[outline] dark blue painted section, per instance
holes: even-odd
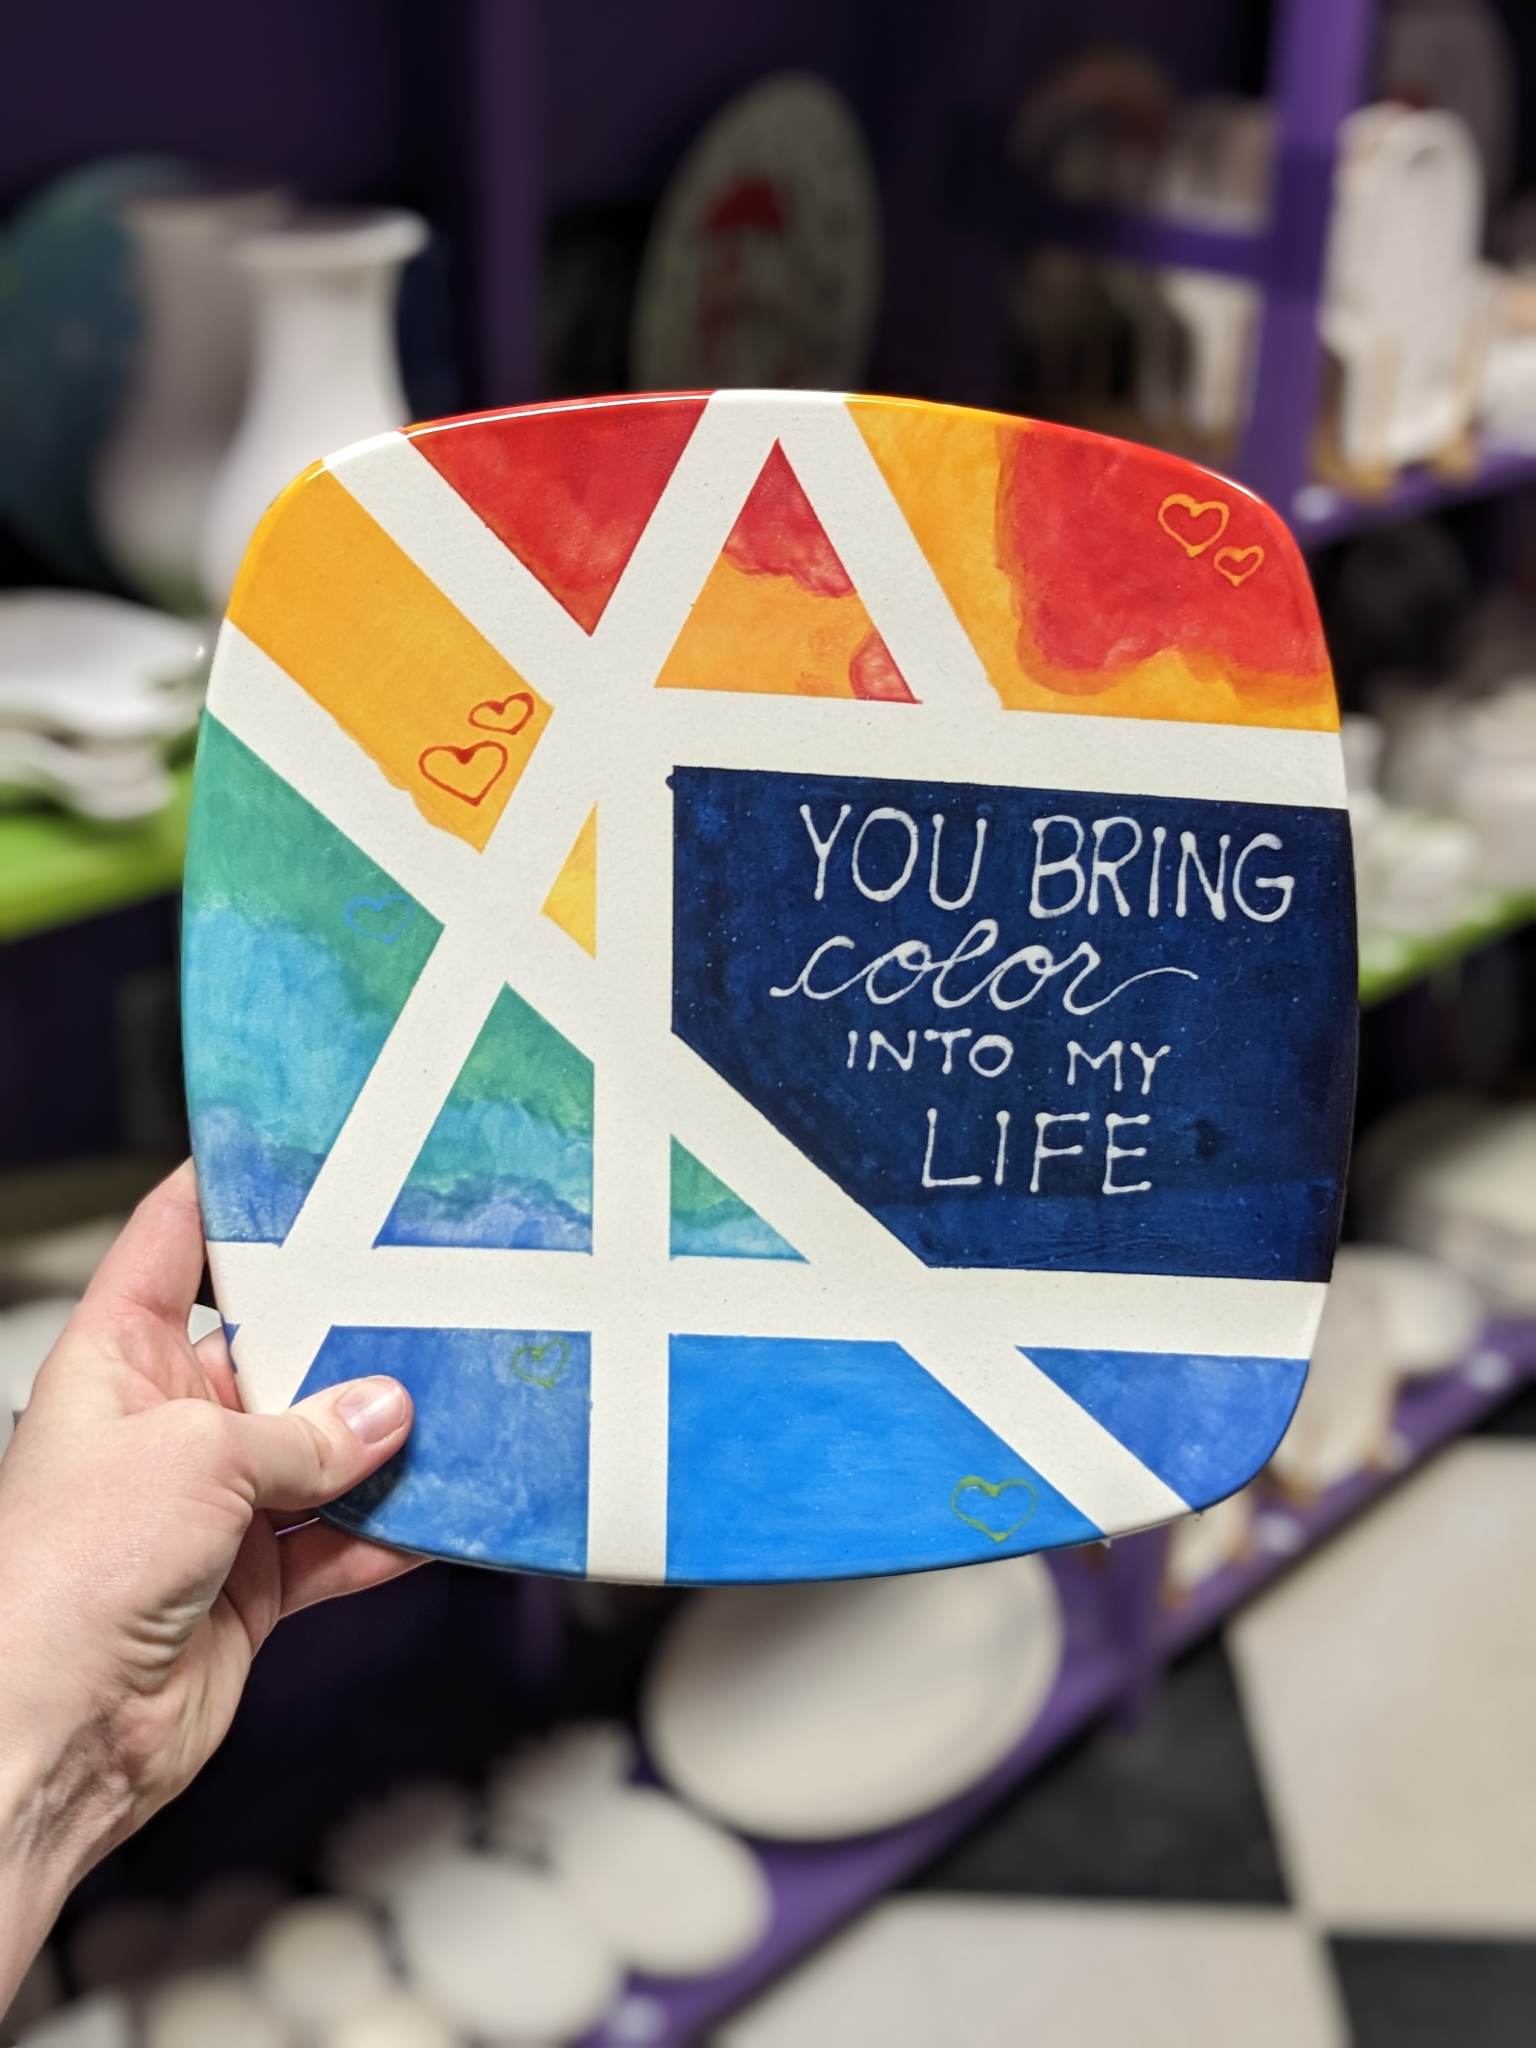
[[[1101,1533],[899,1347],[887,1343],[681,1336],[671,1343],[668,1577],[736,1581],[831,1578],[959,1564],[1096,1539]]]
[[[675,1029],[801,1148],[929,1263],[1325,1280],[1334,1246],[1353,1086],[1354,920],[1347,820],[1335,810],[690,768],[676,772]],[[860,825],[881,805],[910,814],[920,834],[909,881],[887,901],[873,901],[856,886],[850,855]],[[1118,874],[1127,912],[1101,877],[1095,910],[1069,865],[1036,879],[1036,821],[1065,817],[1081,824],[1086,872],[1096,820],[1131,820],[1100,835],[1106,860],[1142,844]],[[882,890],[901,876],[911,839],[899,820],[871,823],[861,844],[862,877]],[[929,900],[934,813],[944,815],[937,893],[964,896],[979,819],[988,828],[974,896],[954,910]],[[1228,834],[1222,918],[1217,919],[1191,861],[1177,915],[1181,835],[1188,832],[1214,887]],[[1049,1147],[1084,1144],[1083,1155],[1044,1159],[1032,1194],[1037,1113],[1087,1115],[1046,1129]],[[1091,1055],[1122,1042],[1119,1089],[1113,1062],[1068,1071],[1073,1039]],[[832,938],[851,941],[824,954],[805,985],[839,992],[822,1001],[792,993],[816,949]],[[1147,1146],[1146,1158],[1107,1159],[1108,1114],[1152,1121],[1113,1129],[1119,1147]],[[823,842],[850,806],[825,863],[822,896],[802,803]],[[1074,852],[1074,826],[1058,822],[1042,832],[1047,860]],[[994,1185],[1000,1109],[1010,1116],[1002,1186]],[[1162,1057],[1146,1094],[1132,1042]],[[971,1046],[1007,1070],[988,1079],[967,1064]],[[1164,829],[1156,913],[1149,913],[1157,827]],[[1150,1193],[1103,1193],[1107,1166],[1118,1184],[1152,1181]],[[977,1174],[974,1186],[924,1186],[925,1158],[933,1181]],[[893,1043],[867,1071],[871,1029]],[[1282,902],[1278,876],[1295,883],[1286,913],[1263,922]],[[895,947],[907,948],[872,977],[854,978]],[[961,1030],[944,1075],[941,1030]],[[960,950],[963,957],[944,977],[933,969]],[[1264,833],[1281,846],[1243,850]]]
[[[586,1333],[382,1328],[333,1328],[300,1391],[301,1397],[352,1377],[391,1374],[409,1387],[417,1412],[408,1444],[381,1471],[325,1511],[328,1517],[369,1537],[410,1550],[489,1564],[566,1573],[584,1572],[586,1549],[590,1343]]]
[[[1029,1357],[1195,1509],[1207,1506],[1246,1483],[1268,1460],[1290,1421],[1306,1378],[1307,1360],[1024,1348]]]

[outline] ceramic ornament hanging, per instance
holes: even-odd
[[[1333,687],[1304,567],[1282,523],[1240,488],[1173,457],[1071,430],[912,401],[729,391],[524,409],[377,436],[314,467],[277,500],[250,546],[219,640],[200,748],[185,890],[184,1007],[190,1111],[213,1278],[249,1405],[269,1409],[363,1371],[399,1374],[417,1402],[409,1446],[329,1514],[379,1541],[484,1563],[643,1583],[816,1579],[970,1563],[1139,1529],[1225,1497],[1267,1460],[1298,1398],[1333,1254],[1351,1110],[1356,971],[1349,837]]]
[[[859,381],[877,309],[880,272],[879,198],[864,140],[852,110],[830,84],[809,74],[788,73],[764,80],[721,110],[694,144],[661,205],[642,261],[631,344],[635,382],[662,390],[721,384],[813,388]]]

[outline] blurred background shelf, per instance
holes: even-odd
[[[1486,437],[1463,475],[1422,468],[1406,471],[1379,497],[1352,496],[1323,483],[1304,483],[1292,497],[1289,519],[1298,540],[1304,548],[1318,548],[1360,533],[1527,487],[1536,481],[1536,449],[1505,445]]]
[[[32,806],[0,814],[0,941],[12,940],[71,924],[176,891],[180,885],[191,796],[192,771],[190,761],[172,769],[173,797],[163,810],[144,821],[122,825],[102,825],[53,809]]]
[[[1536,919],[1536,897],[1523,894],[1494,894],[1481,899],[1464,921],[1450,931],[1414,936],[1377,932],[1363,934],[1360,943],[1360,1000],[1362,1008],[1381,1003],[1407,987],[1465,958],[1468,954],[1519,932]]]

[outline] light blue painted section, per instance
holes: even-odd
[[[590,1388],[590,1339],[580,1332],[449,1330],[380,1327],[332,1329],[300,1392],[300,1397],[353,1377],[384,1373],[402,1380],[415,1400],[415,1422],[406,1446],[381,1471],[326,1510],[327,1517],[376,1540],[410,1550],[487,1564],[580,1575],[585,1569]]]
[[[1285,1431],[1301,1393],[1306,1373],[1306,1360],[1038,1348],[1025,1345],[1026,1355],[1195,1509],[1207,1506],[1245,1484],[1267,1461]]]
[[[889,1343],[678,1336],[671,1343],[668,1574],[672,1580],[792,1580],[889,1573],[1011,1555],[1097,1539],[1101,1532],[898,1346]]]

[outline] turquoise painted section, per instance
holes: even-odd
[[[410,1388],[416,1417],[406,1447],[378,1473],[325,1510],[327,1518],[374,1540],[417,1552],[499,1566],[579,1575],[585,1571],[591,1341],[580,1332],[382,1328],[333,1328],[300,1391],[300,1398],[347,1379],[372,1374],[392,1374]]]
[[[377,1239],[380,1244],[591,1250],[594,1091],[591,1062],[511,989],[502,990]]]
[[[689,1151],[673,1140],[671,1148],[670,1189],[670,1249],[672,1256],[705,1256],[801,1260],[801,1254]]]
[[[1290,1422],[1304,1384],[1308,1361],[1301,1359],[1025,1348],[1026,1355],[1195,1509],[1208,1506],[1245,1484],[1267,1461]]]
[[[183,1020],[189,1113],[207,1231],[213,1239],[280,1243],[291,1224],[440,932],[438,923],[344,835],[212,717],[204,719],[187,859],[183,919]]]
[[[1102,1533],[898,1346],[891,1343],[675,1336],[671,1342],[668,1506],[668,1577],[673,1580],[775,1581],[878,1574],[971,1562],[1097,1539]]]

